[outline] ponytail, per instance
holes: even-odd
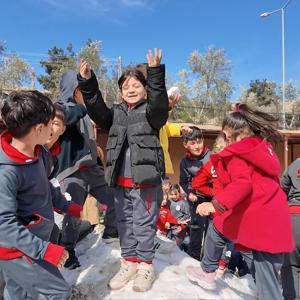
[[[272,143],[275,143],[282,140],[282,137],[280,133],[277,128],[279,119],[269,114],[252,108],[246,104],[239,103],[235,105],[235,110],[227,115],[224,119],[222,125],[222,129],[228,127],[232,129],[235,136],[239,135],[242,131],[249,130],[255,135],[267,140]]]

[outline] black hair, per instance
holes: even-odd
[[[146,80],[147,78],[147,68],[148,64],[146,63],[141,63],[136,65],[136,69],[142,72]]]
[[[196,140],[198,139],[203,140],[203,134],[201,129],[195,126],[188,126],[193,130],[189,133],[184,133],[182,136],[183,142],[185,143],[189,141]]]
[[[164,184],[168,184],[166,183],[171,184],[170,178],[167,176],[166,175],[163,179],[162,183]]]
[[[171,185],[169,189],[169,193],[172,191],[177,191],[180,195],[180,188],[179,184],[171,184]]]
[[[141,71],[136,68],[130,68],[126,70],[122,73],[122,74],[118,81],[118,85],[120,90],[122,89],[122,85],[123,85],[127,78],[134,77],[139,81],[140,81],[143,86],[146,87],[147,83],[147,82],[144,75]]]
[[[6,100],[5,100],[1,109],[1,115],[6,126],[8,130],[12,135],[13,137],[20,138],[28,134],[32,127],[38,124],[43,124],[47,125],[51,119],[53,119],[55,115],[55,108],[53,104],[49,98],[43,94],[35,90],[31,91],[16,91],[12,92]]]
[[[66,114],[65,110],[62,105],[58,103],[54,103],[55,111],[55,117],[56,117],[62,121],[65,126],[66,120]]]
[[[235,111],[227,114],[223,121],[222,125],[222,129],[227,127],[233,130],[232,137],[234,140],[240,134],[246,130],[250,131],[255,135],[267,140],[272,143],[275,143],[283,139],[280,133],[277,129],[278,122],[278,118],[275,117],[269,114],[252,108],[246,104],[238,103],[235,108]]]

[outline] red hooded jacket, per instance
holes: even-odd
[[[279,184],[280,165],[279,161],[270,144],[258,137],[249,137],[228,146],[222,151],[211,156],[212,161],[218,175],[218,178],[225,188],[215,195],[213,202],[216,209],[220,208],[223,212],[214,218],[213,223],[219,232],[229,239],[250,249],[272,253],[290,252],[294,250],[294,244],[292,233],[291,223],[286,196]]]
[[[164,206],[160,208],[159,216],[157,224],[157,229],[158,229],[162,232],[166,233],[169,231],[165,228],[165,224],[168,222],[172,225],[177,225],[178,223],[177,219],[173,216],[170,210],[167,205]]]
[[[195,176],[192,180],[192,189],[195,190],[205,196],[207,196],[212,197],[222,189],[222,186],[217,177],[217,175],[210,159],[208,162],[199,169]]]

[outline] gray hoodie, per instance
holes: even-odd
[[[287,194],[288,198],[289,205],[300,205],[300,158],[298,158],[290,164],[286,171],[284,173],[281,178],[281,185],[286,194]]]
[[[74,173],[82,166],[92,166],[97,164],[97,147],[95,139],[93,126],[84,105],[78,104],[74,100],[73,95],[75,90],[79,85],[76,71],[70,70],[63,74],[60,84],[60,95],[58,103],[62,105],[66,114],[66,130],[59,140],[61,147],[61,152],[58,156],[58,168],[54,172],[54,176],[60,181]],[[81,78],[83,82],[85,80]]]

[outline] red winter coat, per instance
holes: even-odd
[[[294,250],[294,244],[292,234],[291,223],[286,196],[279,184],[280,164],[278,158],[269,143],[257,137],[249,137],[228,146],[220,153],[211,155],[212,161],[218,175],[218,178],[225,188],[215,195],[216,203],[213,204],[216,208],[220,207],[226,208],[224,212],[214,218],[213,223],[219,232],[220,232],[229,239],[250,249],[272,253],[290,252]]]
[[[166,233],[169,231],[165,228],[165,224],[168,222],[172,225],[177,225],[178,223],[177,219],[172,215],[170,209],[166,206],[164,206],[160,208],[159,216],[157,224],[157,229],[158,229],[162,232]]]

